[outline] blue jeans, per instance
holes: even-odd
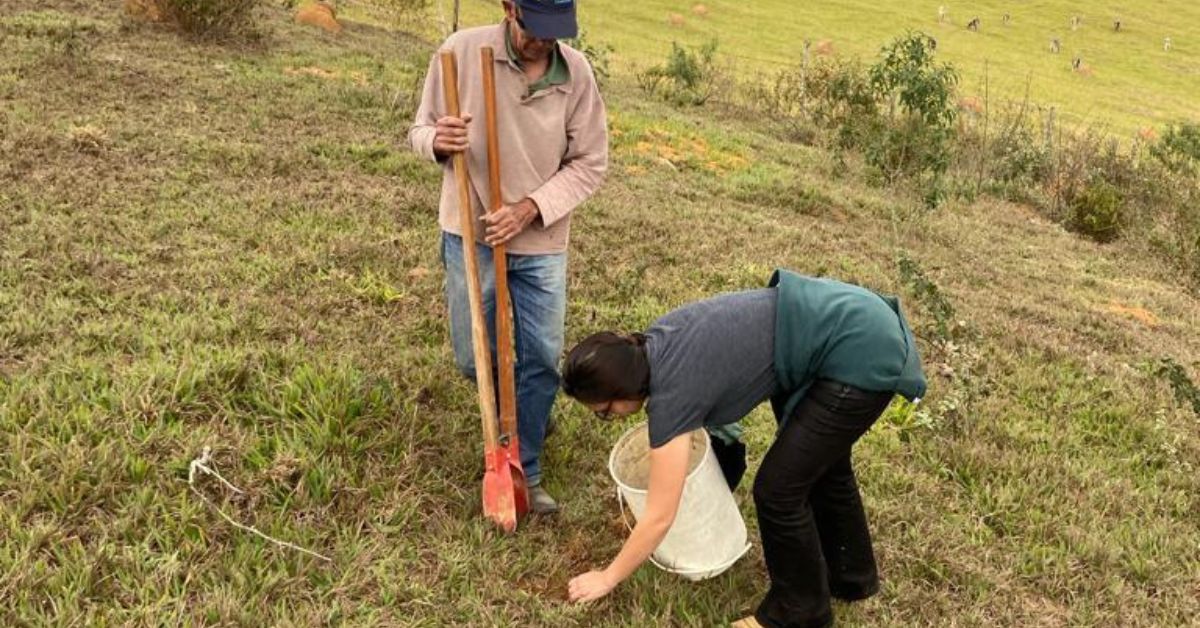
[[[515,372],[521,463],[530,486],[536,486],[541,480],[540,458],[547,425],[560,383],[557,367],[563,345],[566,302],[566,253],[541,255],[511,255],[507,257],[508,282],[512,306],[515,341]],[[475,380],[470,316],[462,238],[443,231],[442,238],[442,259],[446,275],[445,289],[450,321],[451,338],[457,367],[463,375]],[[476,243],[485,316],[495,366],[495,288],[492,248]]]

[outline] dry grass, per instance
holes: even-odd
[[[758,550],[716,581],[693,585],[646,568],[600,605],[576,608],[562,601],[569,576],[610,559],[624,537],[603,460],[623,425],[598,425],[565,401],[547,453],[548,482],[567,508],[555,521],[533,521],[516,537],[499,537],[478,516],[478,425],[470,385],[455,376],[445,335],[434,205],[438,172],[403,149],[409,90],[426,66],[429,45],[351,23],[337,39],[292,25],[284,12],[272,13],[273,38],[263,51],[232,50],[187,43],[152,27],[127,28],[107,5],[58,0],[56,10],[98,23],[93,47],[69,58],[40,39],[0,39],[0,487],[0,624],[52,624],[717,625],[746,613],[766,587]],[[923,416],[898,409],[858,447],[860,473],[886,579],[881,596],[836,610],[845,625],[1185,626],[1200,616],[1198,420],[1145,365],[1168,356],[1188,366],[1200,359],[1200,302],[1150,257],[1121,243],[1101,246],[1077,238],[1020,206],[984,200],[925,214],[901,194],[865,186],[858,165],[841,166],[818,149],[781,143],[734,116],[673,112],[617,81],[610,94],[616,176],[579,214],[572,253],[568,334],[575,339],[602,327],[640,328],[674,305],[718,291],[758,286],[777,265],[906,293],[895,262],[902,250],[937,284],[963,323],[946,342],[920,299],[907,299],[935,384]],[[245,522],[334,557],[332,566],[284,551],[229,527],[186,490],[186,464],[210,444],[220,470],[249,494],[230,500],[210,481],[200,488]],[[749,423],[753,465],[772,434],[762,410]],[[8,16],[44,7],[44,2],[17,0]],[[753,527],[753,509],[745,491],[737,495]]]

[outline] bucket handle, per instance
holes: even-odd
[[[680,569],[665,565],[654,558],[653,553],[649,557],[649,561],[662,571],[683,576],[697,575],[726,569],[745,555],[751,549],[752,544],[747,542],[744,548],[733,557],[724,563],[711,567],[696,569]],[[616,495],[623,522],[629,531],[633,532],[633,527],[626,513],[627,503],[619,487],[616,491]]]

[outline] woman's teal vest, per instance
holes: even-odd
[[[770,400],[776,417],[781,424],[788,419],[815,379],[827,378],[870,391],[898,393],[912,401],[925,395],[926,385],[915,340],[895,297],[883,296],[861,287],[828,279],[807,277],[780,268],[772,275],[769,286],[778,288],[775,330],[775,372],[782,391]]]

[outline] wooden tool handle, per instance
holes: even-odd
[[[453,154],[453,165],[458,189],[460,226],[471,315],[471,324],[477,387],[483,427],[485,451],[489,452],[499,447],[499,439],[489,343],[483,312],[482,296],[475,245],[474,218],[471,203],[466,155],[462,151]],[[440,55],[444,93],[448,115],[460,118],[456,62],[453,52],[443,51]]]
[[[502,244],[492,248],[495,272],[496,334],[499,398],[499,417],[501,433],[514,439],[517,425],[512,325],[512,316],[507,277],[506,247]],[[496,212],[503,204],[501,188],[493,48],[486,46],[481,48],[481,64],[485,101],[487,150],[489,177],[489,212]]]

